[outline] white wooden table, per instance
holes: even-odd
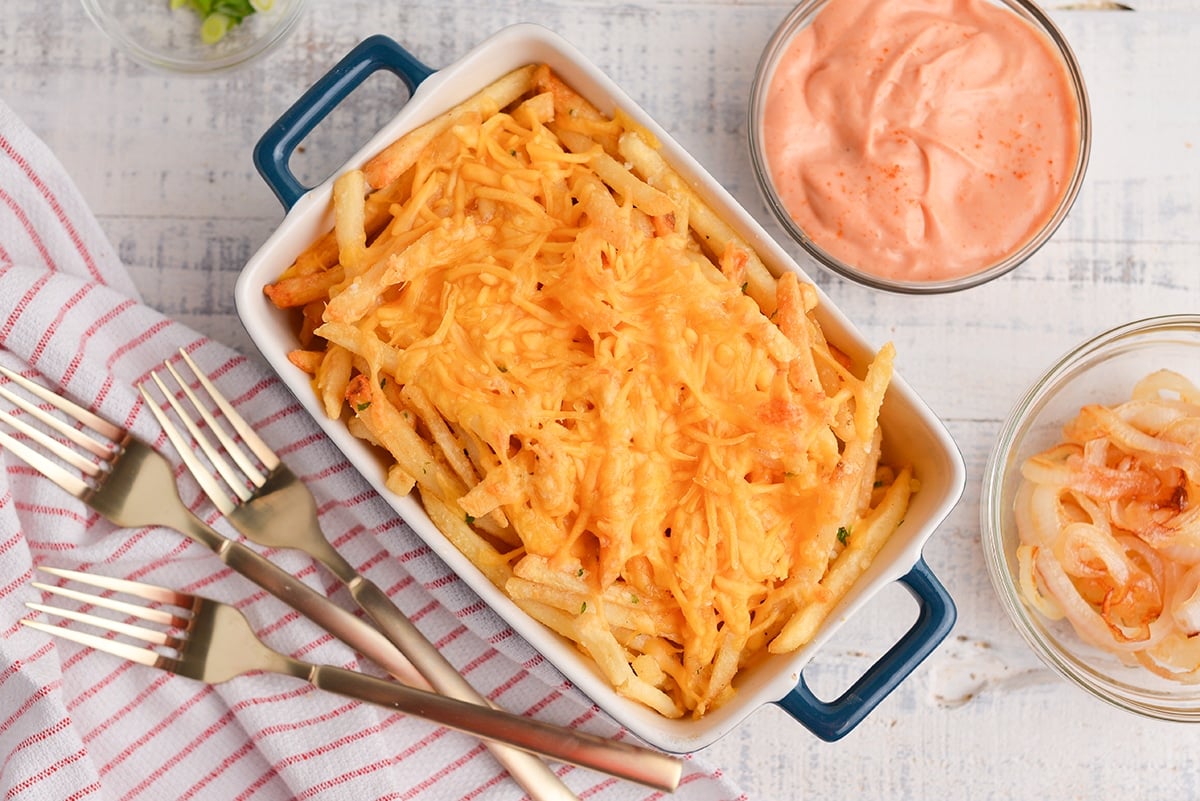
[[[1093,333],[1145,315],[1200,310],[1200,50],[1200,11],[1191,0],[1127,0],[1137,11],[1054,9],[1081,61],[1094,103],[1095,133],[1090,173],[1072,214],[1053,240],[1022,269],[979,289],[927,299],[880,294],[812,270],[832,298],[874,341],[895,340],[902,374],[946,421],[966,457],[970,481],[960,505],[927,547],[926,558],[957,600],[960,621],[947,643],[844,741],[824,745],[774,707],[764,708],[706,754],[756,798],[972,799],[1179,798],[1200,795],[1200,728],[1146,721],[1109,708],[1056,678],[1027,649],[1004,617],[985,575],[977,525],[980,476],[995,433],[1020,392],[1059,354]],[[360,39],[377,32],[393,36],[431,66],[445,65],[503,24],[539,21],[571,40],[666,127],[774,233],[779,233],[756,192],[746,146],[746,99],[760,50],[789,7],[789,0],[628,0],[620,5],[562,0],[495,4],[454,0],[315,0],[292,38],[279,51],[245,69],[209,78],[184,78],[148,71],[115,52],[72,0],[39,3],[9,0],[0,3],[0,95],[53,149],[76,180],[151,305],[229,344],[252,351],[233,310],[233,285],[241,267],[282,218],[282,211],[251,165],[251,146],[278,114]],[[886,592],[820,655],[807,674],[830,697],[859,674],[911,620],[911,602],[898,590]],[[315,181],[356,149],[404,100],[398,82],[377,75],[316,132],[294,166]]]

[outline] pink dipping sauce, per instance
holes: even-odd
[[[1019,249],[1047,224],[1067,191],[1079,154],[1080,112],[1066,66],[1048,38],[1013,12],[982,0],[832,0],[782,51],[766,95],[762,137],[771,180],[786,210],[821,249],[863,272],[899,281],[940,281],[977,273]]]

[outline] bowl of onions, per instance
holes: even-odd
[[[1098,335],[1065,355],[1025,393],[1003,425],[986,467],[981,508],[981,530],[987,567],[996,592],[1018,631],[1049,667],[1097,697],[1115,706],[1153,718],[1200,722],[1200,482],[1200,315],[1175,315],[1136,321]]]

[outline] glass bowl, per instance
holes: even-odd
[[[812,23],[823,9],[835,0],[803,0],[793,9],[776,30],[761,56],[751,92],[749,112],[749,146],[758,184],[768,206],[788,234],[821,265],[839,275],[870,287],[901,293],[917,294],[950,292],[976,286],[1005,274],[1026,260],[1047,241],[1067,216],[1084,179],[1091,149],[1091,111],[1081,71],[1067,40],[1045,13],[1031,0],[991,0],[991,4],[1009,9],[1047,39],[1065,68],[1072,102],[1078,119],[1076,157],[1060,200],[1040,227],[1028,238],[997,260],[980,268],[945,278],[911,279],[887,277],[863,263],[851,263],[836,255],[806,232],[783,201],[773,178],[768,159],[764,119],[770,87],[782,57],[797,34]],[[844,125],[848,115],[842,112],[838,123]],[[854,132],[866,139],[865,131]],[[914,123],[914,132],[923,133]],[[872,230],[884,230],[873,225]]]
[[[293,29],[305,7],[307,0],[273,0],[269,8],[251,14],[239,24],[231,26],[220,40],[210,44],[201,40],[201,16],[188,7],[172,8],[171,0],[80,0],[85,12],[119,49],[142,64],[167,71],[191,74],[206,74],[234,67],[266,53],[281,43]]]
[[[1020,634],[1050,668],[1091,694],[1117,707],[1153,718],[1183,721],[1200,721],[1200,687],[1162,678],[1144,667],[1126,665],[1114,654],[1095,647],[1082,640],[1067,621],[1050,621],[1028,606],[1020,592],[1015,552],[1018,540],[1012,505],[1021,481],[1020,468],[1025,459],[1061,441],[1061,426],[1076,415],[1084,404],[1114,405],[1129,400],[1134,383],[1157,369],[1170,368],[1200,385],[1200,315],[1177,315],[1152,318],[1130,323],[1097,336],[1065,355],[1021,398],[1002,427],[985,469],[981,503],[982,544],[990,578],[1002,605]]]

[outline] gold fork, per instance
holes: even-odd
[[[265,547],[297,549],[316,559],[346,586],[356,602],[437,692],[463,701],[492,706],[431,643],[376,584],[360,574],[330,543],[319,526],[316,504],[311,492],[234,408],[182,348],[178,353],[192,378],[186,379],[169,359],[149,376],[192,439],[190,443],[144,384],[137,387],[187,468],[219,511],[246,538]],[[489,750],[510,775],[538,801],[574,797],[548,765],[527,753],[489,742]],[[211,407],[215,407],[227,425],[221,425]],[[197,447],[210,465],[198,458]]]
[[[207,683],[220,683],[252,671],[266,671],[303,679],[317,688],[422,718],[491,741],[497,741],[553,759],[614,773],[614,768],[629,767],[617,775],[669,792],[676,787],[681,769],[679,762],[663,754],[652,753],[660,769],[646,773],[635,766],[646,763],[646,749],[559,727],[332,666],[310,664],[275,651],[259,639],[242,613],[230,605],[198,596],[148,584],[44,566],[39,569],[54,576],[148,602],[153,606],[40,582],[32,584],[46,593],[155,624],[152,628],[72,609],[31,602],[25,604],[35,611],[145,642],[159,648],[142,646],[61,626],[23,618],[22,624],[126,659]],[[632,758],[624,763],[614,762],[612,755],[623,752]]]
[[[339,606],[249,548],[220,534],[194,515],[180,499],[170,464],[147,444],[121,428],[23,376],[0,366],[0,372],[12,385],[0,384],[0,396],[38,422],[41,429],[12,413],[0,414],[0,421],[26,437],[23,441],[0,430],[0,445],[118,526],[133,528],[156,526],[171,528],[212,550],[223,562],[369,658],[405,683],[428,687],[423,678],[390,641],[368,623]],[[65,414],[69,422],[36,405],[34,401],[13,391],[12,384]]]

